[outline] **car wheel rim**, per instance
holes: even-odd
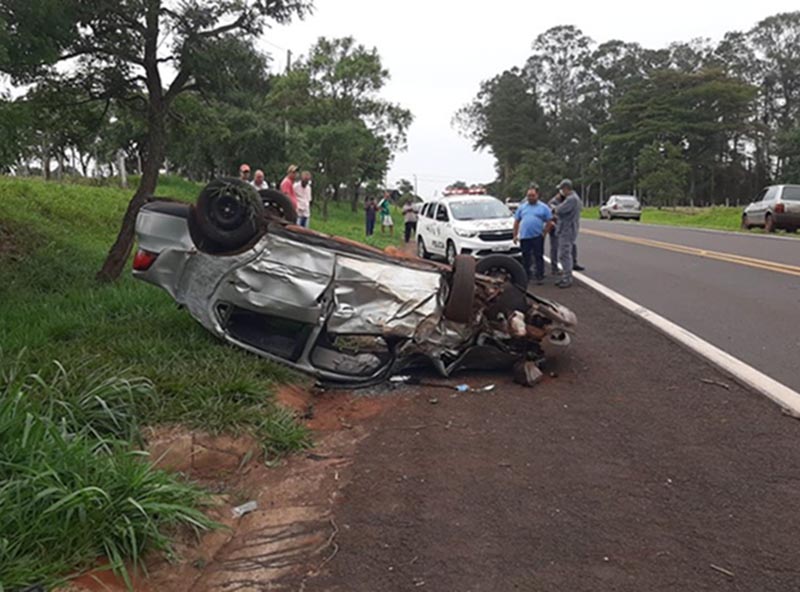
[[[224,193],[215,200],[210,211],[210,215],[216,225],[221,228],[226,229],[232,229],[238,227],[241,223],[244,216],[244,209],[239,201],[234,197]]]
[[[455,261],[456,254],[455,253],[455,249],[451,246],[453,245],[448,245],[447,252],[447,260],[450,265],[453,265]]]
[[[417,253],[420,258],[423,258],[425,254],[425,249],[424,244],[422,240],[419,240],[418,243],[417,249]]]

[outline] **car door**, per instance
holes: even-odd
[[[766,215],[773,210],[774,206],[779,194],[779,186],[772,186],[767,189],[762,201],[760,202],[758,211],[759,213],[759,224],[766,224]]]
[[[612,196],[603,207],[603,215],[606,217],[610,217],[610,213],[613,206],[616,200],[616,197]]]
[[[432,241],[434,236],[433,231],[434,223],[434,219],[433,215],[435,211],[437,204],[436,202],[427,202],[424,207],[418,223],[418,235],[424,242],[426,249],[430,252]]]
[[[764,223],[764,209],[763,211],[764,198],[767,192],[767,187],[758,194],[750,205],[745,209],[749,224],[759,225]]]
[[[437,206],[434,217],[433,224],[432,249],[436,254],[442,255],[446,255],[446,246],[447,232],[449,224],[449,215],[447,209],[446,204],[440,202]]]

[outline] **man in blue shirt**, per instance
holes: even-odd
[[[531,183],[527,195],[527,199],[516,209],[513,237],[515,243],[519,242],[523,258],[523,263],[530,280],[531,274],[531,264],[535,261],[535,278],[538,283],[542,284],[544,276],[544,237],[552,227],[552,213],[550,208],[545,204],[539,201],[538,188],[537,183]]]

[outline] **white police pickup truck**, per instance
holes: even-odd
[[[513,243],[513,216],[509,208],[497,198],[486,195],[454,194],[424,203],[418,220],[417,253],[421,258],[429,258],[433,255],[443,256],[451,265],[458,254],[471,255],[478,258],[494,254],[517,256],[521,253],[519,247]]]

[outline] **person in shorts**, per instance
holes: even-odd
[[[383,197],[378,205],[381,221],[381,232],[385,233],[387,229],[391,236],[394,232],[394,224],[391,212],[391,202],[389,193],[385,192]]]

